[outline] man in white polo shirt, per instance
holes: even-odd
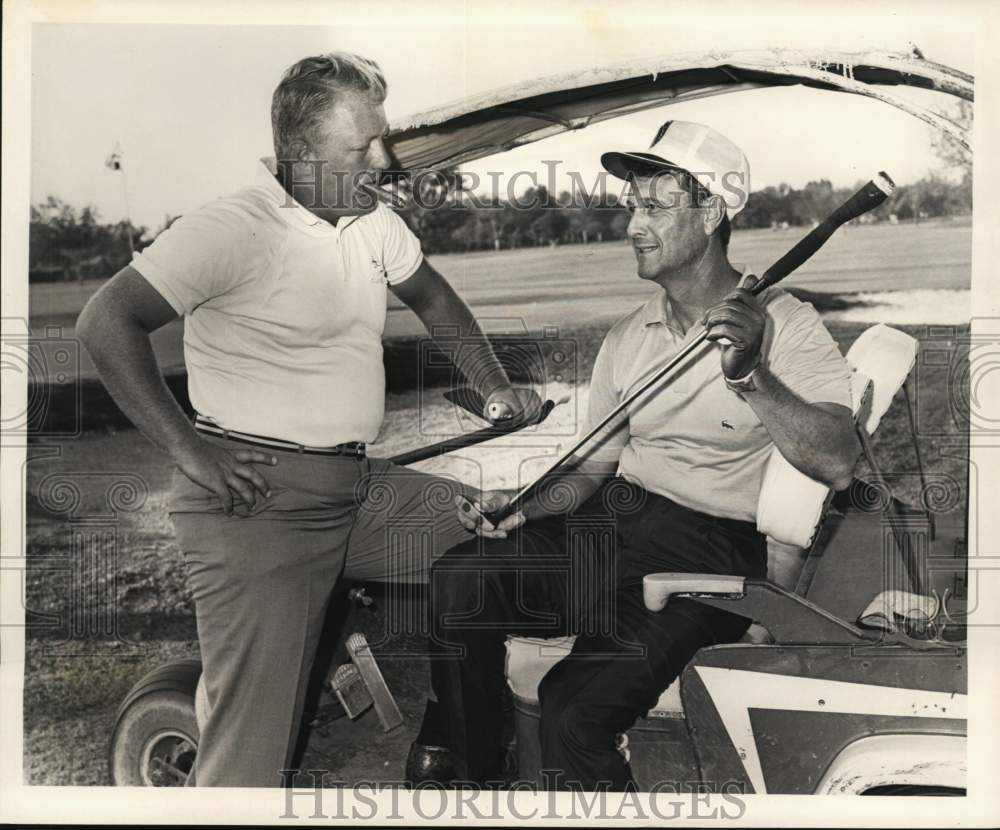
[[[364,445],[376,439],[383,419],[385,386],[381,340],[390,290],[413,310],[432,334],[438,326],[470,335],[470,346],[459,353],[459,369],[477,385],[495,418],[529,417],[540,403],[535,393],[513,389],[468,308],[422,255],[420,244],[399,217],[374,198],[372,188],[390,161],[384,148],[386,83],[375,63],[353,55],[337,53],[301,60],[285,73],[272,98],[272,124],[277,162],[259,163],[254,184],[181,217],[91,298],[76,327],[107,387],[127,416],[177,464],[169,505],[195,602],[209,711],[189,785],[278,786],[295,748],[307,685],[329,596],[339,576],[424,581],[432,556],[468,536],[446,505],[464,487],[367,458]],[[168,391],[154,360],[148,334],[179,315],[185,318],[184,342],[190,397],[198,416],[193,426]],[[433,552],[422,544],[387,545],[386,521],[424,515],[431,531]]]
[[[674,600],[659,614],[648,611],[642,601],[642,578],[652,572],[699,572],[763,577],[767,567],[766,541],[753,524],[765,463],[774,445],[798,470],[835,488],[847,487],[860,448],[853,429],[848,367],[814,309],[775,287],[756,298],[746,289],[754,278],[728,262],[729,223],[749,194],[749,167],[742,151],[721,134],[704,125],[671,120],[662,126],[648,152],[606,153],[601,159],[608,171],[631,182],[628,231],[640,277],[660,287],[647,302],[617,322],[607,334],[594,364],[589,395],[588,431],[706,325],[709,341],[668,379],[645,394],[517,513],[494,527],[477,512],[498,510],[510,496],[501,492],[484,494],[474,505],[458,497],[459,518],[465,526],[494,541],[463,543],[435,563],[432,578],[432,684],[435,692],[411,758],[435,758],[433,773],[483,783],[501,778],[504,754],[501,746],[504,639],[509,632],[546,637],[577,634],[571,654],[549,671],[539,685],[541,762],[553,788],[622,789],[636,784],[615,740],[652,706],[700,647],[739,639],[750,621],[690,600]],[[601,532],[613,527],[614,545],[601,543]],[[410,779],[420,779],[420,766],[410,763]]]

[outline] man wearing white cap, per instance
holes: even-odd
[[[704,323],[709,339],[669,381],[649,391],[519,511],[494,527],[479,513],[500,509],[510,498],[505,492],[485,493],[475,505],[458,498],[460,522],[482,537],[456,547],[436,563],[432,577],[432,679],[437,702],[431,702],[407,772],[415,779],[423,768],[481,782],[501,776],[504,638],[509,632],[544,637],[577,634],[571,654],[549,671],[540,683],[542,769],[550,770],[552,788],[619,789],[634,785],[628,763],[616,749],[616,738],[650,708],[700,647],[739,639],[749,620],[690,600],[675,600],[659,613],[648,612],[642,600],[642,578],[650,572],[698,572],[764,577],[767,567],[767,542],[754,523],[765,462],[774,445],[797,469],[837,489],[848,486],[859,448],[853,429],[848,367],[813,307],[774,287],[755,298],[748,290],[755,278],[730,264],[727,254],[731,220],[745,204],[750,185],[747,159],[734,143],[705,125],[670,120],[660,128],[648,152],[605,153],[601,162],[611,173],[630,182],[628,231],[640,276],[663,289],[612,326],[602,345],[592,372],[587,429],[602,420],[637,384],[679,351]]]

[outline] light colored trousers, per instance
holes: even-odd
[[[397,582],[426,582],[431,563],[451,547],[470,538],[455,517],[454,496],[464,490],[461,484],[390,464],[386,461],[274,451],[278,465],[259,467],[273,492],[251,515],[245,507],[226,517],[216,496],[176,470],[169,504],[196,609],[198,634],[210,713],[200,736],[196,764],[187,784],[202,786],[278,786],[283,783],[280,770],[289,768],[300,726],[307,686],[331,592],[339,578]],[[234,451],[248,445],[213,436],[205,439]]]

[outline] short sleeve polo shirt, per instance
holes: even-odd
[[[350,441],[374,441],[383,420],[385,387],[381,340],[386,318],[387,288],[411,277],[423,260],[420,244],[399,216],[380,203],[372,213],[340,220],[335,226],[315,216],[286,193],[273,175],[273,160],[262,160],[254,184],[181,217],[132,260],[132,265],[185,320],[184,345],[190,397],[195,410],[226,428],[314,446],[329,446]]]
[[[717,516],[748,521],[755,520],[763,473],[773,442],[749,404],[725,386],[717,344],[706,342],[671,376],[646,393],[603,432],[603,440],[590,455],[619,464],[618,472],[649,490],[692,509]],[[762,357],[771,372],[807,403],[830,402],[851,407],[850,370],[815,309],[779,288],[769,288],[760,296],[767,315]],[[658,291],[648,302],[616,323],[606,336],[594,365],[589,395],[588,430],[601,421],[611,410],[696,335],[697,327],[685,334],[676,326],[665,291]]]

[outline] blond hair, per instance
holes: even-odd
[[[299,142],[313,143],[324,117],[344,93],[367,95],[377,103],[382,103],[386,96],[387,84],[380,68],[374,61],[347,52],[332,52],[322,55],[304,58],[286,70],[272,96],[271,116],[274,147],[278,159],[291,159],[293,146]]]

